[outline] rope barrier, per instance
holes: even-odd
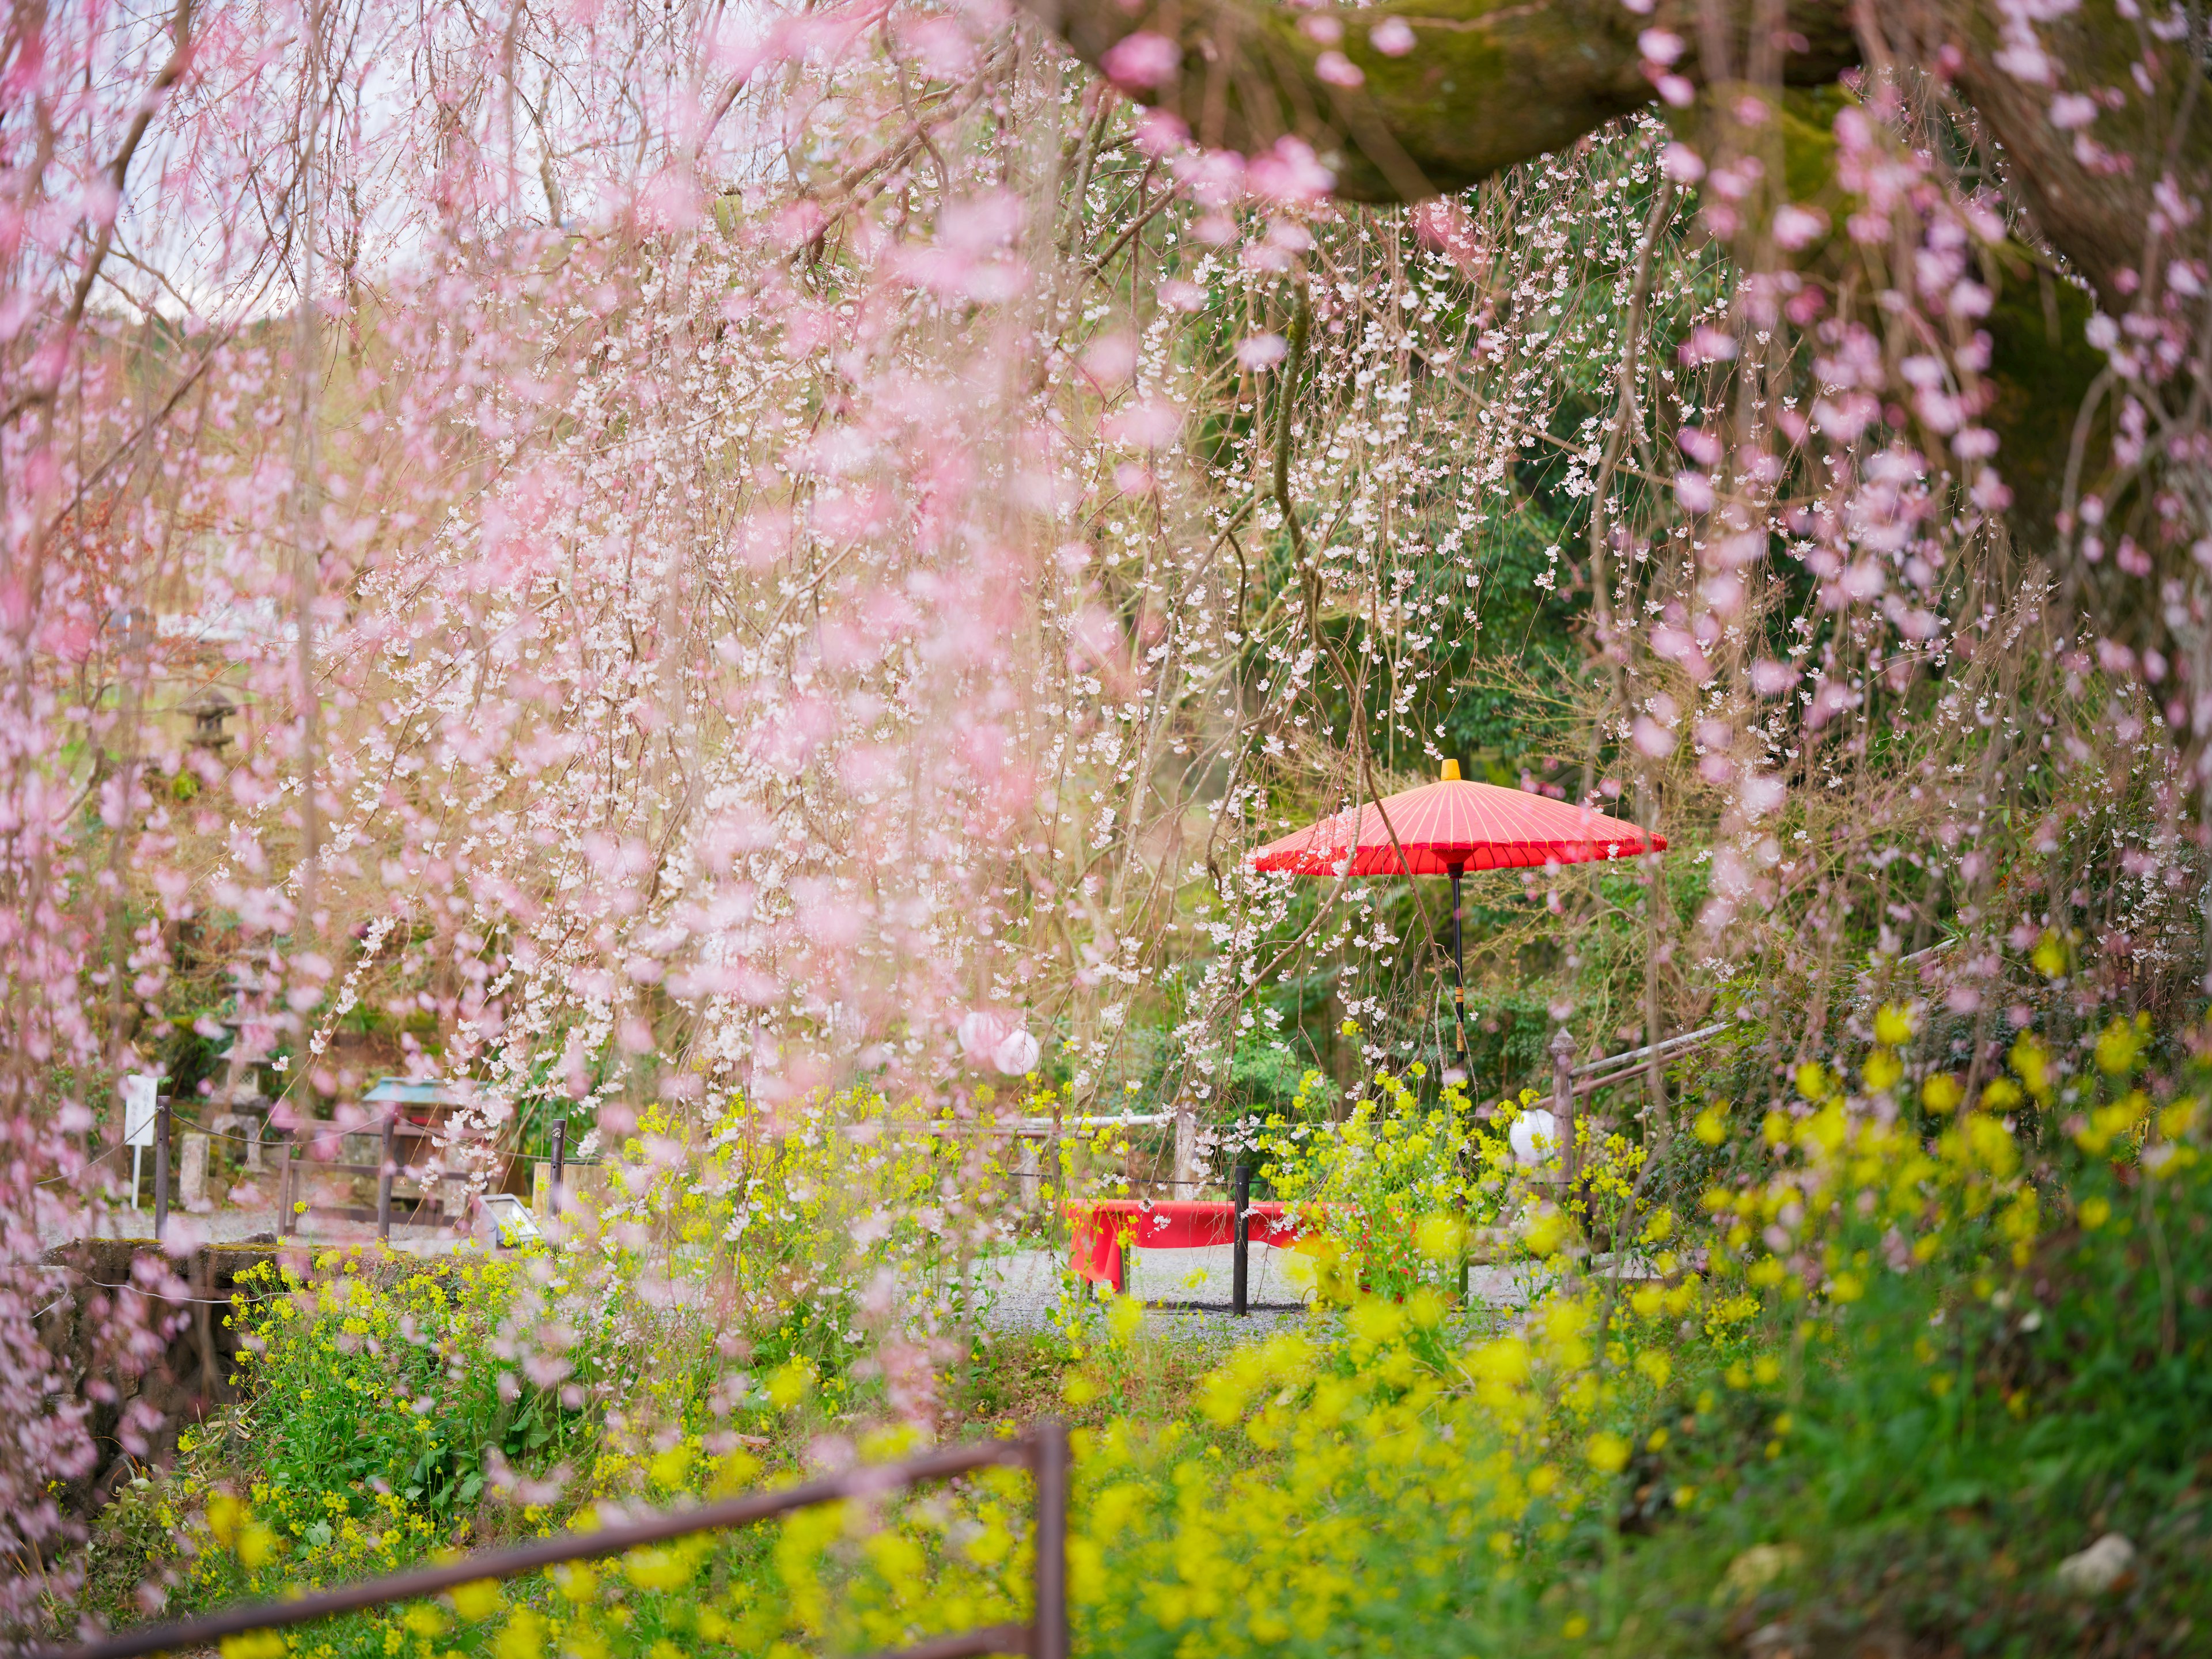
[[[38,1187],[52,1186],[75,1181],[113,1154],[127,1149],[130,1143],[119,1143],[88,1158],[77,1171],[50,1177],[33,1183]]]
[[[87,1279],[82,1281],[85,1285],[109,1291],[133,1291],[165,1304],[229,1306],[239,1304],[252,1304],[289,1297],[292,1291],[270,1291],[249,1296],[240,1293],[225,1297],[167,1297],[133,1283],[113,1283]]]
[[[182,1120],[176,1121],[179,1133],[205,1135],[210,1139],[274,1150],[289,1144],[296,1149],[305,1145],[319,1145],[356,1136],[381,1137],[382,1122],[374,1121],[350,1129],[325,1126],[303,1141],[295,1132],[272,1128],[258,1136],[248,1136],[202,1127]]]

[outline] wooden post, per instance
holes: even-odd
[[[209,1157],[210,1137],[205,1133],[186,1131],[179,1136],[179,1163],[178,1176],[178,1197],[189,1211],[203,1207],[207,1196]]]
[[[1025,1132],[1017,1132],[1014,1137],[1013,1188],[1017,1206],[1033,1211],[1042,1206],[1043,1191],[1042,1144],[1040,1136]]]
[[[565,1152],[566,1124],[565,1115],[556,1120],[551,1129],[551,1164],[548,1205],[549,1218],[557,1218],[560,1212]]]
[[[158,1242],[164,1237],[168,1206],[170,1158],[171,1102],[166,1091],[156,1098],[155,1129],[155,1237]]]
[[[1069,1450],[1066,1426],[1059,1420],[1048,1419],[1032,1430],[1036,1487],[1035,1595],[1028,1659],[1068,1659],[1069,1635],[1066,1595],[1066,1545]]]
[[[1232,1315],[1245,1317],[1249,1310],[1249,1226],[1251,1165],[1240,1158],[1235,1166],[1233,1187]]]
[[[392,1189],[395,1173],[395,1145],[397,1103],[387,1106],[381,1131],[377,1202],[377,1224],[379,1242],[388,1243],[390,1235]]]
[[[276,1232],[280,1240],[291,1233],[294,1218],[292,1189],[294,1182],[295,1138],[288,1133],[284,1139],[278,1176]]]
[[[1553,1061],[1553,1115],[1559,1146],[1560,1168],[1562,1186],[1571,1188],[1577,1172],[1577,1154],[1572,1074],[1572,1058],[1575,1044],[1570,1030],[1563,1025],[1551,1041],[1550,1050]]]
[[[1195,1111],[1188,1102],[1178,1103],[1176,1115],[1174,1196],[1180,1199],[1190,1197],[1189,1189],[1197,1185],[1197,1129]]]

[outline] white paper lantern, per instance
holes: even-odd
[[[1558,1133],[1555,1116],[1547,1109],[1537,1109],[1526,1112],[1511,1125],[1509,1139],[1518,1163],[1526,1169],[1553,1163],[1558,1151]]]
[[[1024,1076],[1036,1069],[1042,1055],[1038,1041],[1025,1030],[1015,1030],[997,1044],[993,1054],[993,1062],[1000,1073],[1011,1076]]]
[[[1004,1075],[1020,1076],[1035,1071],[1041,1060],[1041,1048],[1036,1039],[1013,1017],[998,1011],[975,1010],[964,1016],[957,1028],[957,1036],[966,1061],[979,1069],[987,1066]]]
[[[976,1010],[964,1016],[957,1026],[957,1036],[965,1059],[972,1065],[981,1066],[989,1062],[999,1047],[1010,1036],[1012,1027],[1003,1016],[992,1011]]]

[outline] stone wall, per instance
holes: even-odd
[[[243,1333],[234,1326],[233,1292],[257,1298],[284,1293],[261,1281],[240,1286],[240,1277],[259,1264],[282,1261],[306,1285],[336,1271],[388,1286],[418,1275],[443,1282],[456,1264],[389,1252],[374,1244],[277,1243],[272,1233],[241,1243],[203,1246],[179,1261],[168,1261],[153,1239],[81,1241],[56,1247],[40,1259],[53,1285],[39,1323],[42,1339],[76,1379],[74,1395],[90,1407],[90,1425],[100,1454],[92,1474],[66,1486],[57,1498],[70,1514],[88,1517],[104,1506],[120,1486],[147,1468],[166,1467],[173,1457],[180,1433],[240,1397],[233,1378]],[[141,1369],[104,1358],[99,1338],[119,1297],[144,1296],[131,1277],[134,1261],[160,1257],[184,1283],[183,1297],[155,1300],[146,1322],[161,1339],[158,1358]],[[119,1431],[132,1401],[143,1401],[158,1419],[145,1444],[135,1452],[123,1444]]]
[[[187,1292],[182,1300],[157,1300],[147,1323],[164,1339],[159,1358],[142,1370],[102,1360],[98,1336],[120,1298],[143,1297],[131,1273],[135,1259],[160,1251],[154,1240],[86,1240],[57,1247],[41,1258],[53,1289],[39,1322],[41,1337],[76,1378],[76,1396],[91,1405],[90,1425],[100,1454],[91,1475],[69,1484],[58,1498],[68,1512],[84,1516],[103,1506],[117,1487],[146,1465],[164,1466],[173,1455],[179,1433],[236,1397],[231,1378],[240,1334],[232,1328],[230,1298],[241,1273],[278,1255],[272,1240],[204,1247],[173,1266]],[[127,1452],[118,1435],[125,1412],[135,1400],[151,1407],[159,1420],[140,1458]]]

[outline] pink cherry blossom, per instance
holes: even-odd
[[[1382,20],[1370,29],[1368,37],[1370,45],[1378,53],[1393,58],[1407,56],[1415,50],[1418,41],[1414,31],[1407,21],[1401,17],[1391,16]]]

